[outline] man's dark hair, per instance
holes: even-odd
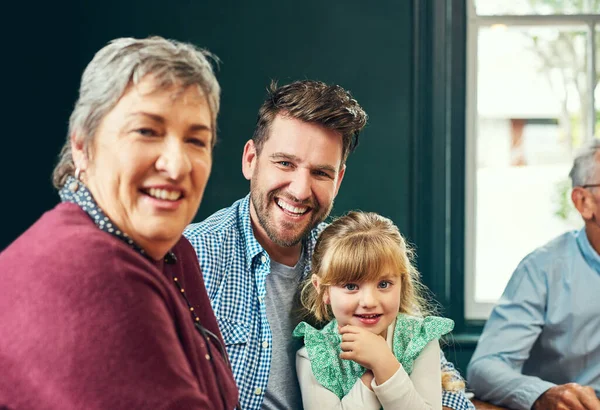
[[[264,143],[268,139],[270,127],[276,116],[280,115],[319,125],[326,128],[340,133],[343,141],[342,164],[346,162],[347,157],[358,145],[359,134],[366,124],[368,115],[348,91],[337,85],[328,85],[319,81],[303,80],[279,87],[276,82],[272,81],[268,89],[268,94],[259,111],[256,128],[252,138],[258,155],[261,151]]]

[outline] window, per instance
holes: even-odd
[[[519,261],[532,250],[567,230],[579,228],[582,224],[569,199],[570,183],[568,176],[574,153],[584,140],[600,136],[600,89],[598,83],[600,64],[600,0],[467,0],[467,51],[465,229],[465,319],[486,319]]]

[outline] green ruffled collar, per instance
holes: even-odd
[[[294,337],[303,338],[313,373],[320,384],[337,395],[341,399],[349,392],[356,382],[364,373],[366,369],[355,362],[338,358],[340,354],[341,336],[338,331],[337,321],[332,319],[323,329],[319,330],[304,322],[298,324],[293,333]],[[392,343],[394,354],[407,373],[412,374],[414,362],[426,345],[431,341],[437,339],[451,331],[455,323],[450,319],[432,316],[421,318],[399,313],[396,319]]]

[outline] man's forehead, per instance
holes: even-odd
[[[313,151],[318,147],[312,145],[316,143],[320,145],[319,156],[324,158],[329,157],[327,162],[331,162],[334,160],[330,154],[337,154],[339,150],[339,155],[335,155],[335,163],[338,164],[342,162],[343,150],[343,138],[341,133],[336,130],[329,129],[317,123],[305,121],[292,117],[278,114],[269,128],[267,137],[264,144],[267,146],[269,151],[276,152],[284,152],[290,155],[295,155],[297,150],[318,153]],[[317,137],[324,137],[322,140]]]

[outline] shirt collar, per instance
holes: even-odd
[[[583,256],[586,261],[595,271],[600,273],[600,256],[594,249],[590,243],[588,238],[584,226],[577,234],[577,242],[581,252]]]
[[[250,267],[255,257],[265,251],[256,239],[252,227],[250,215],[250,193],[241,201],[238,216],[238,223],[241,229],[246,246],[245,245],[247,267]]]
[[[108,218],[97,204],[88,188],[83,183],[72,176],[69,176],[64,185],[58,192],[62,202],[69,202],[78,205],[94,222],[99,229],[112,235],[123,241],[133,249],[154,263],[154,262],[141,247],[134,242],[127,234],[123,232]],[[168,264],[172,264],[176,262],[176,258],[173,252],[169,251],[163,260]]]

